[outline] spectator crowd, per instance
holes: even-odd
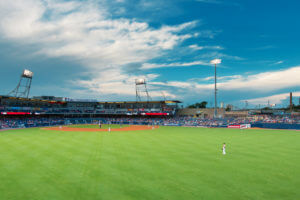
[[[23,118],[0,118],[0,129],[19,128],[35,127],[52,126],[60,125],[77,124],[86,124],[97,123],[100,121],[104,124],[124,124],[147,125],[153,125],[176,126],[191,126],[214,127],[227,127],[228,125],[232,125],[249,124],[253,125],[258,124],[295,124],[300,126],[300,117],[282,116],[273,116],[262,115],[258,116],[253,116],[245,118],[233,118],[211,119],[207,119],[188,117],[157,118],[135,117],[101,118],[69,118],[51,117],[47,118],[34,116],[35,117]]]

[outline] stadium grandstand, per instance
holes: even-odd
[[[213,109],[179,109],[178,103],[182,103],[178,100],[160,101],[135,101],[113,102],[101,102],[93,100],[74,99],[50,96],[39,96],[31,98],[26,98],[6,96],[0,96],[0,126],[2,129],[60,125],[71,124],[85,124],[96,123],[100,120],[102,123],[123,124],[135,124],[144,125],[151,124],[172,126],[194,126],[217,127],[227,127],[231,125],[251,124],[252,127],[271,128],[300,129],[300,116],[298,112],[289,113],[282,110],[260,110],[226,111],[223,109],[217,109],[221,117],[217,118],[213,118]]]
[[[179,101],[170,100],[166,101],[138,101],[110,102],[99,102],[95,100],[88,100],[74,99],[55,97],[44,96],[31,98],[23,98],[7,96],[0,96],[0,109],[2,115],[38,115],[42,116],[53,115],[68,117],[82,117],[86,116],[91,117],[98,117],[108,115],[108,116],[112,115],[113,116],[117,115],[124,116],[132,115],[153,116],[174,116],[178,108],[178,103],[182,103]]]

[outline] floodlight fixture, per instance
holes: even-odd
[[[209,62],[212,64],[221,64],[221,61],[223,60],[219,59],[214,59]]]
[[[141,85],[146,84],[146,80],[144,79],[139,78],[141,79],[136,79],[135,81],[136,85]]]
[[[29,71],[31,70],[24,69],[23,74],[22,72],[22,77],[31,78],[33,77],[33,72]]]

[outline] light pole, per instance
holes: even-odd
[[[215,96],[214,97],[215,101],[214,112],[214,118],[218,117],[217,116],[217,64],[220,64],[221,63],[221,59],[213,59],[215,60],[211,60],[210,63],[215,65],[215,88],[214,92]]]

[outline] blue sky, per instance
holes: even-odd
[[[168,98],[182,100],[186,104],[207,100],[211,106],[213,102],[213,82],[214,69],[209,60],[220,58],[222,62],[218,67],[218,102],[230,103],[242,108],[247,100],[250,107],[267,104],[287,105],[288,92],[294,92],[294,96],[300,96],[300,48],[299,1],[271,1],[203,0],[91,0],[87,1],[77,0],[70,1],[56,0],[16,0],[12,1],[0,0],[0,66],[2,74],[0,81],[0,94],[6,94],[15,87],[22,69],[27,68],[34,72],[34,76],[31,95],[50,95],[77,98],[95,98],[101,101],[135,100],[134,80],[138,78],[146,78],[152,99]]]

